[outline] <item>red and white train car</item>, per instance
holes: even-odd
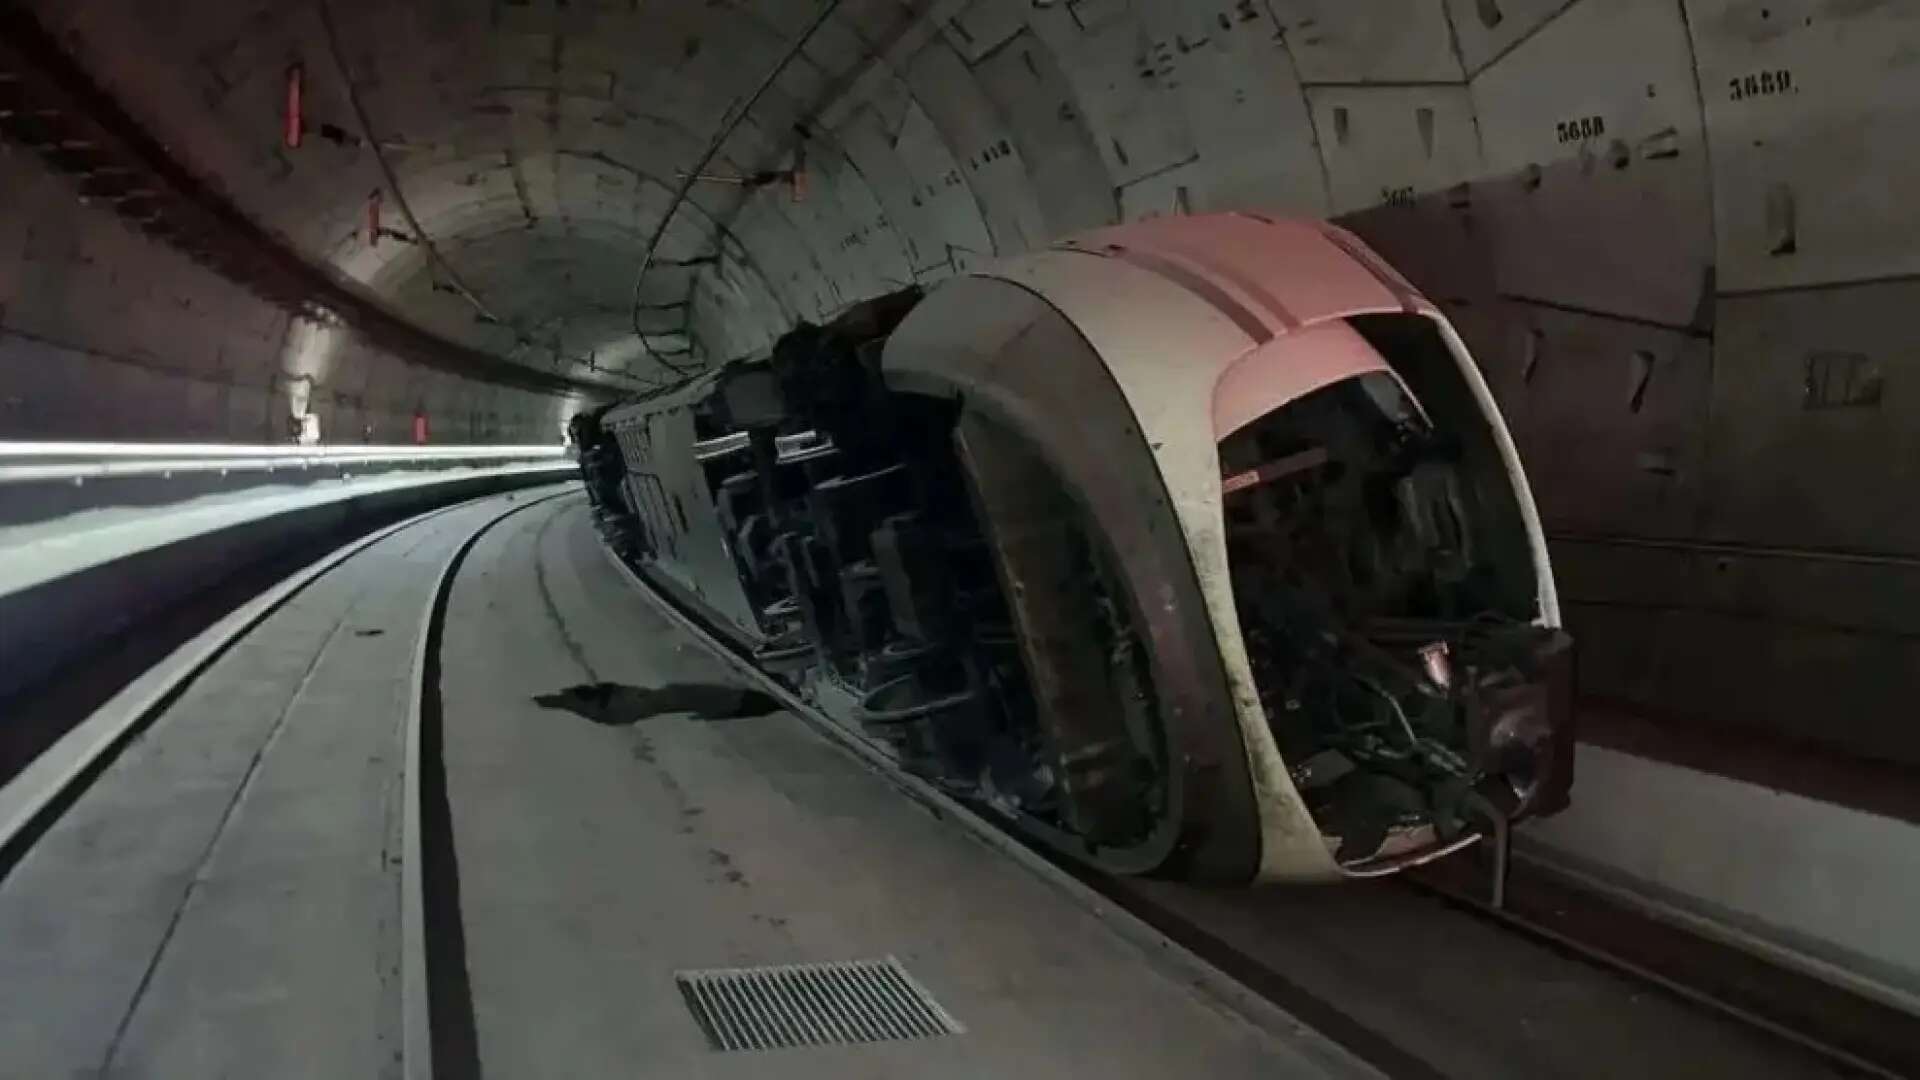
[[[1017,829],[1108,870],[1221,881],[1314,880],[1384,873],[1464,847],[1515,819],[1564,807],[1571,782],[1570,651],[1532,498],[1508,432],[1466,348],[1442,314],[1354,237],[1325,223],[1219,215],[1154,220],[1095,232],[946,281],[856,306],[826,326],[798,326],[764,356],[732,363],[685,385],[582,417],[575,428],[605,534],[653,581],[840,719],[895,750],[904,766],[1003,816]]]

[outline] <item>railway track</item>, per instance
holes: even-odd
[[[1495,904],[1472,862],[1426,868],[1408,878],[1406,884],[1493,924],[1508,928],[1585,961],[1613,969],[1813,1053],[1851,1074],[1888,1077],[1920,1076],[1920,1019],[1650,914],[1632,902],[1562,874],[1522,851],[1515,854],[1503,903]]]
[[[73,727],[10,782],[0,800],[8,873],[0,879],[0,986],[53,990],[30,1008],[0,1008],[1,1041],[0,1074],[279,1074],[317,1026],[325,1038],[329,1074],[440,1078],[481,1076],[481,1044],[455,820],[443,691],[450,604],[463,581],[485,579],[499,566],[468,571],[469,558],[499,527],[568,493],[495,496],[437,510],[367,535],[325,556],[221,618]],[[280,801],[286,785],[317,782],[301,775],[365,755],[368,765],[355,771],[399,778],[381,826],[378,813],[351,815],[330,807],[324,829],[362,848],[277,878],[288,866],[262,866],[248,854],[272,846],[271,862],[314,823]],[[344,716],[335,696],[375,642],[398,683],[404,719],[390,735],[399,761],[384,761],[376,694],[359,698],[358,736],[332,745],[311,745]],[[286,985],[225,969],[236,961],[301,984],[336,951],[358,961],[367,939],[376,939],[372,967],[389,974],[326,987],[362,1007],[293,1006]],[[391,894],[396,922],[313,928],[310,898],[337,883],[346,908]],[[169,867],[126,867],[101,858],[100,849],[140,844],[152,824],[183,835],[160,838]],[[236,684],[263,677],[262,650],[291,661],[272,704],[234,701]],[[90,911],[72,911],[77,894],[151,902],[103,936]],[[26,927],[58,930],[48,951],[69,962],[65,976],[24,944]],[[250,941],[225,905],[231,895],[254,907],[237,921],[272,928],[272,942]],[[172,774],[169,761],[223,757],[217,776]],[[278,1013],[237,1024],[219,1006],[234,999]],[[350,803],[378,802],[371,786],[341,794]],[[204,789],[203,805],[181,805],[181,787]],[[37,1043],[23,1035],[29,1026],[59,1029]],[[318,697],[328,708],[302,716],[301,700]],[[153,805],[129,817],[127,807],[150,797]],[[217,1047],[194,1032],[218,1032]],[[242,712],[258,723],[228,723]]]
[[[437,838],[433,780],[422,785],[420,763],[437,763],[436,645],[446,590],[472,544],[505,519],[567,493],[563,490],[490,495],[433,510],[371,532],[326,554],[220,616],[93,708],[66,717],[57,735],[0,787],[0,888],[5,890],[9,948],[1,958],[17,987],[39,984],[64,963],[71,968],[52,985],[72,992],[73,1002],[37,1002],[62,1019],[50,1024],[24,1007],[4,1010],[6,1023],[36,1025],[32,1059],[0,1063],[8,1075],[48,1074],[77,1067],[146,1072],[150,1063],[126,1065],[131,1043],[157,1042],[157,1073],[180,1067],[164,1039],[145,1034],[146,1015],[199,995],[192,976],[162,963],[169,954],[196,953],[200,913],[224,884],[221,860],[243,858],[256,833],[282,826],[267,809],[250,816],[242,805],[274,805],[293,778],[275,773],[269,751],[301,738],[321,740],[308,757],[367,761],[331,779],[365,779],[369,795],[379,793],[392,773],[383,742],[405,741],[404,791],[388,838],[377,821],[365,832],[382,868],[399,867],[401,926],[376,918],[358,929],[378,937],[398,979],[381,978],[378,998],[398,997],[398,1024],[372,1024],[371,1042],[391,1045],[405,1076],[434,1075],[430,1028],[446,1042],[458,1024],[428,1022],[427,953],[434,952],[440,972],[458,966],[441,955],[450,928],[457,943],[457,879],[439,856],[452,846]],[[376,710],[333,733],[300,711],[304,702],[354,687],[356,671],[376,648],[411,689],[405,731],[385,729]],[[98,947],[62,938],[49,919],[101,897],[127,907],[112,920],[125,934]],[[396,656],[385,646],[418,583],[422,569],[431,577],[410,649]],[[150,844],[173,868],[112,865],[97,854],[116,843]],[[57,692],[18,711],[53,729],[69,696]],[[311,653],[280,679],[283,702],[253,684],[273,682],[271,658]],[[143,770],[166,774],[147,792],[128,775]],[[152,801],[144,823],[126,808]],[[53,939],[37,953],[25,934]],[[124,993],[128,1001],[118,1010],[101,1006]],[[367,852],[345,852],[358,871]],[[454,918],[432,916],[450,901]],[[376,682],[366,703],[380,701]]]
[[[337,548],[268,587],[187,639],[172,653],[132,678],[121,690],[85,714],[51,718],[49,724],[65,721],[54,742],[25,762],[0,792],[0,877],[5,874],[45,830],[129,744],[149,728],[203,671],[231,650],[237,642],[319,579],[374,545],[466,507],[503,497],[490,496],[436,509],[383,527]]]

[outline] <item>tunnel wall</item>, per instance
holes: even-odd
[[[1458,322],[1511,420],[1551,535],[1569,621],[1582,641],[1582,692],[1636,709],[1898,762],[1920,763],[1910,704],[1920,692],[1920,514],[1897,490],[1920,433],[1920,404],[1901,385],[1919,217],[1904,199],[1920,161],[1896,148],[1920,98],[1920,12],[1891,3],[1716,0],[1457,0],[1443,4],[1092,2],[1052,5],[982,0],[963,5],[832,129],[846,156],[832,180],[885,210],[890,230],[862,229],[817,254],[839,289],[856,290],[865,246],[897,246],[922,280],[1095,221],[1222,209],[1277,209],[1340,218],[1385,253]]]
[[[0,155],[0,189],[8,201],[0,219],[0,440],[101,439],[282,443],[297,436],[296,412],[314,414],[323,442],[412,442],[416,410],[427,415],[430,442],[546,443],[557,440],[563,408],[548,398],[431,372],[368,348],[349,334],[292,317],[163,245],[151,242],[102,208],[80,204],[68,182],[53,175],[33,156],[13,149]]]
[[[1551,535],[1569,621],[1582,641],[1582,692],[1639,710],[1910,764],[1920,762],[1910,703],[1920,691],[1920,513],[1897,491],[1920,430],[1920,404],[1901,385],[1919,216],[1904,199],[1920,161],[1896,147],[1920,97],[1920,10],[1889,3],[1716,0],[1460,0],[1443,4],[1091,2],[1054,5],[979,0],[964,6],[835,129],[857,183],[874,188],[918,274],[932,278],[968,265],[983,233],[996,251],[1102,219],[1248,207],[1336,217],[1378,246],[1459,324],[1511,420]],[[952,167],[909,137],[921,122],[940,132]],[[962,177],[963,200],[938,183],[886,183],[897,175]],[[875,161],[890,142],[904,170]],[[971,100],[966,122],[942,115]]]
[[[888,288],[935,281],[1075,229],[1158,214],[1243,209],[1341,218],[1383,251],[1456,320],[1509,414],[1551,532],[1569,621],[1582,640],[1584,692],[1633,708],[1913,764],[1920,754],[1910,703],[1920,691],[1920,514],[1901,489],[1920,431],[1905,352],[1920,227],[1911,199],[1920,160],[1907,149],[1920,80],[1920,9],[1892,0],[1370,0],[846,0],[711,165],[738,174],[789,164],[804,122],[808,194],[699,184],[668,232],[645,298],[712,359],[756,349],[786,326]],[[383,186],[379,146],[427,232],[520,333],[552,334],[555,358],[625,334],[633,253],[667,204],[667,192],[750,84],[777,60],[813,7],[784,1],[634,4],[613,0],[336,0],[293,8],[248,0],[167,8],[115,0],[36,0],[35,9],[173,145],[304,250],[378,289],[419,322],[458,341],[500,347],[502,328],[478,324],[414,249],[355,240],[367,190]],[[272,144],[285,72],[303,63],[314,115],[354,127],[356,94],[382,137],[285,151]],[[575,271],[547,261],[573,250]]]

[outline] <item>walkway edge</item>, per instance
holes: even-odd
[[[402,801],[401,950],[402,1073],[405,1080],[434,1080],[433,998],[428,943],[425,848],[423,731],[430,698],[437,701],[437,689],[429,685],[430,675],[437,677],[438,630],[457,574],[468,553],[487,532],[506,518],[551,500],[579,493],[570,483],[561,491],[542,494],[538,488],[506,495],[511,505],[482,521],[446,556],[424,606],[416,635],[404,736]]]
[[[463,542],[445,560],[430,592],[415,634],[415,649],[410,673],[408,713],[405,722],[402,773],[401,978],[402,1035],[402,1070],[405,1080],[433,1080],[433,1063],[425,932],[424,877],[422,863],[421,764],[420,741],[427,680],[431,630],[440,613],[442,596],[447,592],[466,546]]]

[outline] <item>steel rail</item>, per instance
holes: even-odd
[[[481,522],[456,547],[441,566],[422,612],[410,675],[409,709],[404,728],[401,912],[401,1071],[406,1080],[434,1080],[436,1058],[450,1075],[477,1075],[470,991],[465,989],[463,932],[458,924],[457,883],[441,880],[445,872],[429,873],[430,856],[436,869],[452,865],[447,852],[434,847],[451,844],[450,825],[439,819],[445,797],[443,764],[439,756],[439,648],[451,591],[466,557],[483,536],[510,516],[579,491],[570,484],[569,489],[521,501]],[[459,972],[446,971],[452,958],[442,955],[437,966],[434,953],[450,949],[459,953]]]

